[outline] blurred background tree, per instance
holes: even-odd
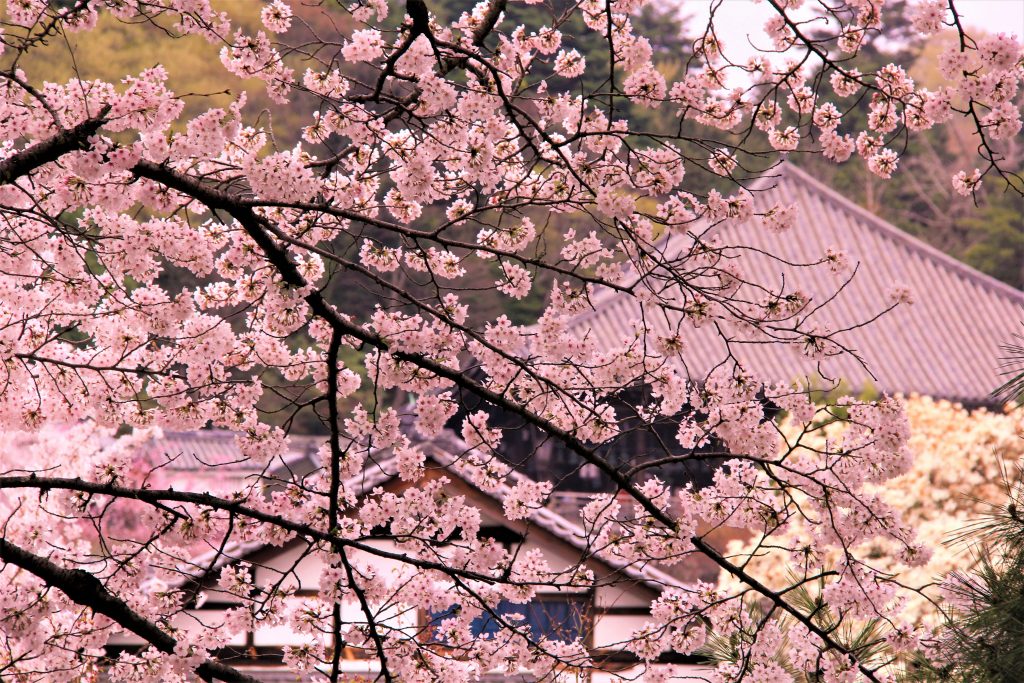
[[[972,170],[977,163],[977,141],[969,126],[958,123],[916,134],[909,143],[909,152],[902,167],[889,181],[883,181],[869,172],[863,164],[832,164],[810,155],[794,154],[793,161],[866,209],[944,252],[1016,288],[1024,288],[1024,196],[1006,191],[994,182],[982,186],[976,208],[970,197],[963,197],[951,191],[949,176],[958,170]],[[869,40],[856,59],[847,64],[865,73],[875,71],[890,63],[909,64],[910,75],[920,84],[934,90],[946,84],[936,67],[938,54],[948,45],[941,40],[926,41],[913,32],[905,13],[907,4],[904,0],[886,5],[884,20],[888,31],[885,40]],[[1016,172],[1024,171],[1024,150],[1019,139],[1009,140],[1001,151],[1006,156],[1006,167]],[[870,102],[865,98],[844,115],[843,132],[864,124]],[[898,141],[889,146],[900,147]]]

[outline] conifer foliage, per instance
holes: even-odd
[[[961,546],[967,546],[966,557],[970,558],[969,566],[946,577],[942,587],[948,602],[945,627],[941,633],[932,665],[922,669],[922,674],[936,679],[977,683],[1010,683],[1024,677],[1024,518],[1021,513],[1024,497],[1021,486],[1023,473],[1019,466],[1005,479],[1006,501],[992,507],[988,515],[963,531],[957,540]]]

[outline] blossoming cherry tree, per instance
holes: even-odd
[[[494,671],[552,680],[600,672],[610,665],[578,641],[536,635],[497,605],[528,605],[542,588],[591,589],[587,560],[601,556],[624,567],[673,569],[700,555],[736,579],[738,591],[682,582],[664,589],[644,626],[621,637],[650,680],[673,676],[662,655],[699,653],[709,634],[735,638],[737,657],[716,671],[716,680],[891,680],[921,636],[899,617],[905,587],[863,549],[884,541],[904,567],[924,563],[929,552],[874,487],[909,468],[907,419],[895,398],[816,405],[806,391],[759,377],[732,354],[742,344],[779,344],[819,359],[846,352],[840,331],[813,327],[806,315],[828,304],[802,293],[799,281],[757,282],[744,274],[744,252],[716,237],[716,225],[750,220],[779,233],[792,228],[796,209],[782,204],[756,215],[746,183],[793,149],[865,166],[883,179],[897,173],[907,136],[951,120],[968,120],[979,145],[979,168],[951,169],[950,190],[970,194],[984,181],[1022,187],[1000,156],[1001,145],[1020,131],[1021,45],[1011,36],[967,36],[952,1],[914,4],[914,28],[953,36],[938,65],[949,82],[937,90],[922,89],[899,64],[862,74],[850,62],[868,37],[883,32],[883,0],[771,0],[770,49],[743,63],[733,62],[710,22],[694,43],[690,68],[668,80],[638,23],[643,0],[584,0],[578,3],[487,0],[443,20],[441,3],[372,1],[261,5],[260,27],[207,0],[8,0],[5,8],[0,96],[0,427],[7,441],[0,478],[0,677],[11,680],[95,680],[101,668],[114,680],[253,680],[220,654],[230,633],[263,624],[310,635],[308,645],[285,651],[287,668],[341,681],[345,648],[368,658],[384,681],[469,681]],[[539,432],[615,488],[586,502],[579,516],[588,550],[569,568],[502,545],[485,533],[475,504],[446,494],[446,472],[426,477],[421,442],[453,426],[465,448],[453,466],[483,491],[513,485],[504,513],[510,521],[531,520],[559,482],[513,479],[500,412]],[[300,130],[275,129],[238,94],[230,105],[189,115],[164,66],[154,66],[114,82],[81,78],[49,83],[29,64],[45,45],[117,23],[141,40],[156,26],[171,51],[196,36],[218,47],[225,75],[258,80],[272,102],[309,111]],[[242,456],[275,483],[218,492],[158,484],[132,454],[151,429],[193,430],[209,426],[234,430]],[[726,458],[707,485],[672,485],[651,465],[624,469],[607,456],[627,421],[674,422],[678,446],[663,463]],[[315,599],[295,608],[286,585],[261,583],[250,566],[226,561],[238,544],[297,540],[324,567]],[[791,578],[783,587],[764,585],[720,550],[707,530],[730,526],[789,553]],[[568,327],[599,290],[640,304],[633,335],[612,352]],[[325,433],[311,475],[292,472],[284,461],[291,422],[265,407],[272,394],[319,420]],[[215,575],[219,591],[238,602],[223,624],[174,625],[196,602],[188,577]],[[722,337],[724,357],[706,377],[687,372],[687,338],[698,328]],[[886,657],[822,623],[824,610],[841,623],[881,618]],[[390,452],[405,491],[356,494],[351,485]],[[481,312],[482,289],[505,301],[542,300],[530,321]],[[130,501],[137,531],[121,534],[106,519]],[[436,622],[426,631],[385,616],[397,612],[423,613]],[[838,290],[849,274],[842,251],[830,248],[819,261],[836,266]],[[125,632],[146,645],[114,656],[106,644]],[[793,598],[796,589],[821,587],[819,607],[809,610]],[[897,287],[864,320],[910,300]],[[355,306],[358,287],[377,293],[378,307]],[[336,36],[314,31],[313,14],[328,16]],[[473,624],[486,614],[496,632],[475,638]],[[665,251],[667,234],[685,236],[685,248]],[[751,621],[748,602],[768,605],[761,620]],[[867,119],[846,116],[866,97]],[[771,417],[780,409],[789,415],[785,433]],[[827,569],[815,561],[820,554],[842,558]],[[380,558],[398,566],[392,573],[374,571]],[[384,552],[371,541],[385,537],[397,550]],[[800,438],[827,428],[826,439]]]

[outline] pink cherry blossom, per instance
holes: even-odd
[[[915,2],[913,29],[936,36],[941,87],[925,90],[900,63],[861,73],[846,59],[888,29],[882,0],[816,7],[822,18],[807,31],[800,0],[773,1],[765,55],[737,56],[710,25],[694,37],[692,63],[678,66],[644,26],[656,2],[587,0],[557,9],[528,0],[529,13],[486,0],[455,16],[436,3],[409,2],[399,13],[382,0],[340,4],[261,2],[258,20],[230,4],[183,0],[76,3],[11,0],[5,6],[0,109],[0,509],[0,670],[5,680],[247,680],[248,646],[287,633],[278,665],[286,676],[461,682],[502,675],[552,681],[571,676],[662,681],[691,674],[666,662],[726,642],[738,659],[713,665],[709,680],[895,680],[928,638],[907,607],[925,595],[903,578],[924,571],[935,538],[921,534],[905,501],[883,494],[892,481],[913,471],[911,427],[900,398],[829,398],[743,363],[740,347],[774,345],[819,362],[854,357],[831,313],[843,300],[823,297],[802,279],[813,268],[831,270],[839,292],[856,273],[857,235],[797,263],[733,240],[741,228],[773,241],[803,239],[796,203],[765,201],[753,182],[783,156],[811,155],[857,165],[883,179],[908,172],[909,139],[936,125],[967,126],[981,153],[977,169],[957,171],[946,190],[964,195],[1006,184],[1005,152],[1020,133],[1021,45],[1015,36],[962,34],[947,3]],[[43,79],[44,46],[69,33],[73,62],[113,29],[128,40],[157,40],[167,62],[108,80],[77,73]],[[224,94],[199,93],[176,65],[204,41],[218,53]],[[864,325],[914,297],[896,283],[861,310]],[[851,627],[876,620],[885,664],[845,638]],[[573,616],[561,631],[539,629],[539,608],[614,607]],[[616,312],[614,331],[593,324],[597,305]],[[703,564],[723,570],[716,585],[691,576]],[[753,544],[744,552],[724,551],[723,532]],[[718,353],[706,374],[692,369],[695,353]],[[564,496],[573,476],[601,492]],[[771,579],[755,572],[762,554],[779,564]],[[758,276],[761,257],[786,277]],[[173,445],[193,438],[217,448]]]

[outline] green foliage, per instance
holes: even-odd
[[[969,264],[1003,281],[1018,287],[1024,287],[1024,207],[1008,198],[980,208],[976,215],[967,218],[961,223],[975,241],[963,253],[964,260]]]
[[[827,607],[822,598],[824,579],[820,578],[800,585],[787,593],[788,601],[836,642],[856,655],[857,661],[869,668],[876,669],[883,668],[895,676],[895,680],[904,683],[930,680],[919,677],[926,668],[919,653],[908,658],[896,660],[885,636],[892,630],[885,619],[855,620],[837,615]],[[776,613],[770,604],[763,600],[753,599],[745,601],[748,627],[737,631],[729,638],[710,632],[707,641],[699,654],[713,661],[745,665],[744,655],[755,643],[762,630],[762,625],[773,619],[783,635],[773,659],[791,676],[794,683],[817,683],[823,679],[819,673],[802,671],[793,665],[788,654],[791,644],[788,634],[797,622],[793,617]],[[794,585],[800,581],[800,577],[790,576],[790,583]]]
[[[315,99],[297,91],[288,105],[279,105],[270,100],[262,83],[255,79],[243,80],[229,73],[221,64],[219,53],[226,43],[208,41],[196,35],[179,35],[170,19],[155,15],[148,24],[122,23],[106,12],[101,12],[96,28],[87,32],[60,34],[48,37],[40,47],[21,57],[18,66],[25,71],[30,81],[66,82],[76,78],[84,80],[99,79],[117,84],[127,75],[133,76],[148,68],[160,65],[168,71],[168,87],[185,101],[185,108],[179,121],[184,122],[212,108],[225,108],[243,92],[247,94],[247,107],[242,111],[247,124],[273,128],[277,145],[284,148],[294,146],[317,104]],[[299,20],[293,33],[299,42],[314,35],[333,36],[352,19],[336,2],[291,4]],[[259,12],[265,4],[256,0],[213,0],[214,7],[229,12],[237,27],[249,32],[263,31]],[[304,54],[286,53],[285,60],[300,76],[307,67],[322,68],[323,64]],[[8,68],[13,52],[0,57],[0,66]],[[317,60],[330,57],[316,54]]]
[[[955,573],[947,579],[946,587],[953,606],[948,610],[943,639],[940,644],[938,663],[928,668],[936,680],[970,683],[1018,683],[1024,679],[1024,486],[1024,472],[1018,467],[1011,481],[1004,478],[1008,502],[993,507],[991,514],[963,532],[956,542],[969,544],[974,561],[970,569]]]
[[[1004,383],[993,392],[993,396],[1004,401],[1024,403],[1024,335],[1016,334],[1015,341],[1007,342],[1001,346],[1006,355],[1000,360],[1001,374],[1005,379]]]
[[[101,79],[116,83],[127,75],[136,75],[141,71],[159,64],[165,66],[169,74],[169,88],[182,95],[188,94],[184,120],[211,107],[227,105],[241,90],[258,91],[257,81],[246,82],[229,75],[220,64],[218,53],[221,46],[210,44],[198,36],[172,37],[169,22],[156,22],[143,27],[122,23],[104,11],[95,30],[54,36],[46,40],[46,45],[25,55],[18,64],[32,81],[43,79],[54,82],[65,82],[74,78],[86,80]],[[227,3],[234,9],[248,7],[251,11],[242,13],[258,17],[258,4],[242,0],[247,4]],[[140,30],[144,32],[146,40],[139,40]],[[8,65],[9,55],[5,55],[4,66]]]
[[[951,175],[960,170],[969,170],[978,165],[976,136],[964,125],[937,127],[908,137],[900,131],[888,146],[898,151],[907,150],[900,167],[889,181],[874,177],[863,162],[856,159],[838,166],[816,155],[796,155],[794,161],[856,203],[933,246],[1014,287],[1024,288],[1024,198],[1017,192],[1005,191],[1005,183],[996,175],[986,177],[975,201],[952,192]],[[885,9],[886,39],[868,42],[855,60],[845,65],[869,74],[890,63],[908,64],[915,80],[933,89],[946,84],[934,66],[940,45],[926,43],[910,29],[901,3],[895,3]],[[865,97],[854,105],[840,100],[836,104],[848,106],[840,133],[864,129],[870,100]],[[1013,172],[1022,172],[1022,153],[1011,145],[1005,151],[1003,165]]]

